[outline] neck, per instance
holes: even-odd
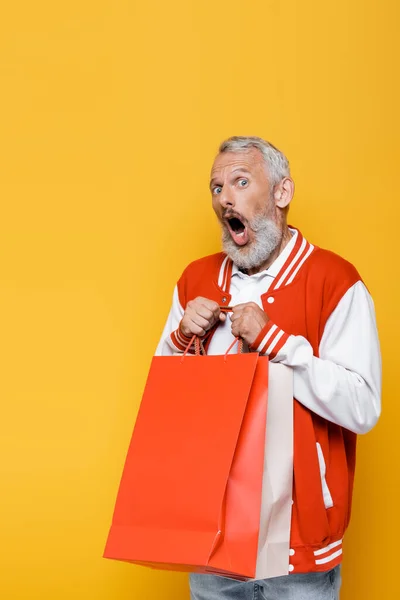
[[[283,250],[291,239],[292,236],[286,223],[283,228],[283,233],[282,238],[280,243],[274,251],[268,258],[265,262],[258,266],[247,270],[247,275],[253,275],[262,271],[266,269],[273,263]]]

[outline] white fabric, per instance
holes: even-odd
[[[175,285],[173,296],[171,309],[159,343],[154,356],[165,356],[177,354],[179,353],[170,338],[170,334],[174,331],[176,331],[184,315],[184,310],[181,305],[179,300],[178,287]]]
[[[260,525],[256,571],[255,579],[265,579],[288,574],[289,562],[292,507],[293,461],[293,371],[288,367],[270,362],[269,367],[268,404],[266,434]]]
[[[294,397],[312,411],[324,418],[356,433],[366,433],[374,426],[379,417],[381,409],[380,397],[381,389],[381,359],[373,301],[364,284],[360,280],[346,292],[327,321],[319,348],[319,358],[314,356],[312,346],[304,337],[291,335],[273,360],[292,368],[294,372]],[[269,269],[252,276],[246,275],[234,268],[230,286],[231,306],[251,301],[261,305],[261,295],[267,292],[275,277],[287,259],[295,243],[296,232],[286,247]],[[178,292],[175,288],[172,308],[160,342],[156,351],[156,355],[170,355],[177,352],[170,339],[170,333],[177,329],[184,313],[179,301]],[[231,326],[229,315],[225,323],[218,327],[209,345],[208,354],[224,354],[232,342]],[[230,352],[237,352],[236,345]]]
[[[359,434],[366,433],[376,424],[381,412],[381,359],[373,301],[364,284],[359,281],[346,292],[327,321],[319,348],[320,358],[313,356],[313,348],[303,336],[291,336],[273,360],[294,368],[294,397],[305,406],[322,417]]]

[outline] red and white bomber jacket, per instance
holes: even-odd
[[[342,539],[350,519],[356,452],[356,434],[365,433],[374,426],[380,416],[381,362],[373,302],[357,271],[351,264],[332,252],[313,246],[297,230],[290,228],[294,237],[267,272],[271,276],[258,286],[252,277],[242,275],[242,279],[252,280],[252,301],[258,302],[270,319],[250,349],[269,356],[270,360],[293,368],[294,394],[294,480],[290,551],[290,571],[294,573],[330,570],[342,561]],[[179,329],[187,302],[199,296],[209,298],[224,306],[237,304],[240,296],[232,274],[238,273],[238,269],[224,253],[218,253],[193,262],[185,269],[175,289],[172,307],[156,355],[183,353],[190,341]],[[204,346],[209,354],[224,354],[233,336],[217,324],[205,338]]]

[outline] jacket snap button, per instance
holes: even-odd
[[[294,549],[290,549],[289,551],[289,555],[292,556],[295,554],[295,550]]]
[[[291,564],[290,563],[288,570],[290,571],[288,572],[293,572],[294,570],[294,566]]]
[[[224,297],[222,299],[222,303],[226,303],[227,299],[228,298]]]
[[[274,302],[274,297],[271,296],[267,298],[267,302],[271,304]]]

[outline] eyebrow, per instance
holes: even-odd
[[[251,172],[249,171],[245,168],[240,168],[240,167],[235,169],[231,172],[233,173],[231,174],[239,172],[245,174],[251,175]],[[210,182],[210,188],[211,188],[213,184],[217,179],[218,178],[212,178]]]

